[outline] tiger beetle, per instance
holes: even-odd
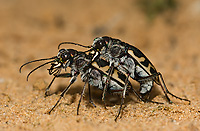
[[[49,75],[54,75],[53,79],[52,80],[46,89],[45,94],[47,96],[49,95],[49,91],[50,87],[56,78],[62,77],[67,78],[71,78],[69,84],[64,90],[61,94],[60,97],[56,103],[53,107],[49,112],[49,114],[52,112],[66,92],[68,91],[70,87],[76,80],[78,75],[80,74],[81,76],[82,81],[85,82],[78,105],[77,110],[77,116],[79,113],[79,109],[81,101],[82,98],[85,91],[86,82],[87,84],[88,82],[89,98],[89,102],[95,107],[96,107],[93,102],[91,98],[90,87],[90,85],[98,88],[102,90],[107,83],[107,77],[109,74],[107,70],[108,68],[107,69],[103,68],[99,68],[99,65],[105,64],[108,65],[109,63],[105,61],[97,61],[99,62],[93,61],[91,64],[91,59],[93,58],[95,54],[91,54],[87,55],[86,52],[81,52],[71,49],[60,49],[58,55],[50,58],[47,58],[35,60],[28,62],[22,65],[19,70],[21,73],[21,70],[24,66],[33,62],[35,62],[47,60],[52,60],[50,61],[45,63],[33,69],[27,76],[27,81],[32,72],[33,72],[41,67],[50,63],[51,63],[51,67],[48,69],[49,73]],[[110,77],[109,78],[109,82],[107,92],[115,94],[126,95],[130,89],[131,89],[140,100],[144,101],[142,97],[134,90],[131,84],[123,73],[119,72],[115,67],[112,72],[112,76]],[[116,121],[121,112],[123,102],[124,104],[124,99],[122,96],[121,104],[117,115],[115,119]],[[66,69],[67,67],[71,68],[70,73],[61,73],[62,69]]]
[[[49,96],[49,91],[50,87],[56,78],[71,78],[69,82],[69,84],[64,90],[61,94],[59,99],[52,109],[49,111],[49,115],[50,114],[52,110],[56,107],[59,102],[64,95],[69,89],[72,84],[76,81],[77,77],[80,73],[78,70],[71,70],[71,73],[61,73],[61,72],[63,68],[66,72],[66,68],[71,66],[74,65],[74,62],[77,64],[80,64],[79,61],[74,61],[74,57],[82,53],[72,49],[61,49],[57,55],[49,58],[39,59],[31,61],[28,62],[24,64],[20,67],[19,71],[21,74],[21,69],[26,65],[35,62],[47,60],[52,60],[38,66],[28,73],[27,78],[27,82],[28,80],[30,75],[36,70],[42,67],[43,66],[51,63],[51,65],[50,69],[46,69],[49,71],[49,75],[54,75],[54,76],[50,83],[47,87],[45,92],[45,96]],[[96,107],[93,103],[92,99],[91,98],[90,90],[90,86],[88,86],[89,90],[89,99],[90,103],[92,103],[94,107]],[[86,81],[83,89],[84,89],[82,93],[81,97],[82,99],[83,92],[84,94],[85,86],[87,81]],[[78,108],[79,110],[80,101],[77,110],[77,115],[78,113]],[[83,65],[86,66],[87,64]],[[82,68],[84,68],[83,66]],[[81,102],[81,99],[80,100]]]
[[[105,101],[105,94],[108,88],[108,85],[110,81],[110,77],[112,76],[112,71],[115,67],[120,72],[127,75],[127,79],[130,77],[140,83],[140,93],[143,97],[149,95],[152,89],[154,82],[159,85],[160,85],[169,103],[173,103],[170,99],[167,94],[169,94],[174,97],[181,100],[188,101],[190,105],[190,100],[179,97],[171,93],[167,88],[161,73],[157,71],[153,64],[150,61],[139,49],[133,46],[118,39],[113,38],[106,36],[102,36],[104,37],[99,37],[95,38],[92,45],[90,46],[85,46],[85,48],[91,48],[87,51],[97,55],[92,58],[92,62],[95,61],[103,60],[109,63],[109,72],[107,76],[106,83],[103,89],[103,91],[102,100]],[[64,43],[60,43],[59,47],[64,44],[70,44],[72,43],[65,42]],[[123,94],[122,98],[125,98],[125,94]],[[79,44],[75,44],[77,45],[84,46],[80,44]],[[148,99],[146,99],[147,101],[148,103]]]

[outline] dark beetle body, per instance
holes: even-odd
[[[121,72],[125,74],[130,74],[130,77],[135,80],[139,82],[140,82],[140,93],[144,95],[149,92],[150,92],[153,86],[153,82],[156,81],[156,83],[160,83],[158,79],[159,78],[150,79],[147,81],[140,81],[141,79],[154,75],[158,73],[153,65],[149,60],[140,50],[133,46],[123,42],[118,39],[116,39],[109,37],[99,37],[94,40],[92,47],[95,50],[100,52],[100,58],[103,59],[111,64],[115,67]],[[98,51],[97,49],[98,46]]]
[[[160,85],[169,103],[172,103],[167,94],[169,94],[174,97],[178,99],[188,101],[190,104],[190,100],[178,97],[171,93],[167,88],[161,73],[157,71],[153,64],[150,61],[139,49],[133,46],[118,39],[113,38],[106,36],[102,36],[104,37],[99,37],[95,38],[92,45],[90,46],[85,46],[80,44],[68,42],[64,42],[59,44],[58,48],[63,44],[71,44],[81,46],[86,48],[90,48],[87,52],[91,53],[92,54],[91,63],[96,62],[97,62],[100,69],[104,68],[104,67],[108,68],[109,74],[108,72],[106,84],[104,88],[103,95],[102,99],[104,100],[105,93],[108,88],[108,85],[110,78],[112,75],[111,71],[115,68],[121,73],[127,75],[126,79],[128,80],[129,76],[133,79],[140,83],[140,94],[143,96],[149,94],[152,89],[154,82],[159,85]],[[125,92],[123,95],[124,99],[125,97]],[[103,64],[107,62],[109,64]],[[100,61],[105,61],[103,62],[98,62]]]
[[[178,99],[183,100],[190,102],[190,100],[178,97],[173,94],[168,90],[166,86],[163,78],[160,72],[158,72],[154,66],[150,61],[140,50],[133,46],[118,39],[116,39],[109,37],[105,36],[94,39],[92,46],[85,46],[80,44],[69,42],[60,43],[58,47],[63,44],[71,44],[81,46],[86,48],[90,48],[90,50],[84,52],[80,52],[76,50],[72,49],[61,49],[57,55],[50,58],[39,59],[28,62],[24,64],[20,67],[20,73],[23,66],[33,62],[48,60],[51,60],[33,69],[27,76],[27,81],[32,72],[33,72],[41,67],[51,63],[51,66],[48,70],[50,75],[53,75],[54,77],[49,85],[46,90],[45,95],[48,96],[48,91],[50,87],[56,78],[60,77],[71,78],[69,84],[61,94],[60,98],[54,106],[49,112],[50,113],[57,105],[66,92],[68,91],[70,87],[76,80],[79,73],[83,82],[85,82],[81,95],[77,109],[77,114],[78,114],[80,103],[85,90],[86,83],[88,83],[89,95],[90,102],[95,106],[91,100],[90,89],[90,85],[98,88],[103,90],[102,100],[104,100],[105,93],[107,92],[116,94],[120,94],[122,97],[121,104],[117,115],[115,119],[116,121],[120,114],[125,97],[130,88],[140,100],[147,102],[154,102],[146,98],[144,101],[144,96],[150,92],[153,86],[154,82],[159,85],[160,85],[169,103],[172,103],[167,94],[169,94],[174,97]],[[129,80],[129,76],[130,77],[140,83],[140,93],[143,97],[139,96],[132,86]],[[70,73],[65,70],[70,67]],[[65,72],[61,73],[64,68]],[[153,103],[159,103],[158,101]]]
[[[93,62],[91,66],[90,60],[91,56],[89,56],[85,53],[83,52],[79,52],[75,50],[69,49],[62,49],[59,51],[59,57],[60,56],[66,56],[66,57],[70,56],[69,58],[65,59],[64,57],[62,58],[58,58],[58,62],[52,63],[51,69],[50,67],[49,72],[52,72],[52,70],[59,69],[63,69],[67,67],[69,67],[71,68],[70,71],[72,76],[73,76],[79,72],[84,83],[88,78],[89,85],[97,87],[102,90],[106,80],[107,72],[99,69],[97,63]],[[125,80],[125,76],[124,76],[116,70],[114,70],[113,75],[112,79],[111,77],[111,81],[109,84],[109,89],[108,91],[112,93],[119,93],[123,91],[123,88],[125,84],[123,80],[124,78]],[[69,59],[71,59],[71,62],[69,62],[68,66],[66,66],[64,63]],[[129,85],[128,89],[130,89],[132,87],[129,81]],[[70,54],[67,55],[66,52],[67,54],[70,50]],[[117,71],[119,73],[116,75]],[[62,53],[60,53],[61,52],[62,50]],[[60,65],[62,66],[57,66]],[[59,64],[60,63],[62,64]]]
[[[108,71],[106,68],[99,68],[103,65],[107,65],[110,64],[104,61],[94,61],[91,64],[91,58],[95,57],[93,56],[94,54],[87,55],[86,53],[82,52],[77,52],[72,55],[69,56],[73,56],[72,60],[74,61],[72,62],[70,62],[69,66],[71,69],[71,76],[74,82],[76,80],[77,76],[78,75],[75,75],[80,73],[82,81],[89,84],[87,85],[89,86],[90,85],[98,88],[102,90],[103,90],[105,85],[107,81]],[[131,83],[129,81],[125,80],[126,78],[126,76],[118,71],[117,69],[114,69],[112,73],[112,78],[111,76],[108,84],[108,88],[106,91],[106,92],[114,94],[119,94],[122,96],[127,94],[129,89],[132,89],[132,90],[138,98],[142,100],[141,96],[137,94],[137,93],[132,87]],[[56,65],[58,63],[62,61],[60,61],[56,63],[52,63],[52,67],[49,69],[50,71],[55,69],[58,68],[63,68]],[[122,105],[124,102],[124,100],[122,99],[120,109],[115,119],[116,121],[122,109]],[[79,107],[81,99],[83,95],[85,89],[85,85],[83,88],[83,90],[77,109],[77,115],[78,113]],[[59,99],[55,106],[54,106],[50,112],[53,110],[59,101],[61,99]],[[90,102],[95,106],[92,101],[90,97],[90,100]],[[64,93],[62,93],[61,96],[62,98]],[[63,55],[60,56],[68,56],[63,54]],[[90,92],[89,91],[89,96],[90,96]],[[62,60],[59,58],[58,58],[58,59]],[[62,63],[64,62],[65,63],[63,60]],[[109,66],[104,66],[107,67]],[[90,91],[90,89],[88,86],[89,89]]]
[[[103,59],[108,62],[111,70],[114,67],[118,69],[121,72],[128,75],[127,80],[129,76],[140,83],[140,94],[144,96],[150,92],[153,86],[154,82],[159,85],[160,85],[169,103],[172,103],[167,94],[169,94],[174,97],[179,99],[182,100],[188,101],[190,104],[190,100],[182,98],[176,96],[170,92],[169,91],[166,86],[163,78],[161,73],[157,71],[153,64],[150,61],[139,49],[127,43],[121,41],[121,40],[105,36],[103,37],[99,37],[95,38],[91,47],[90,52],[98,52],[99,56],[95,56],[99,59]],[[104,91],[105,93],[107,87],[105,85],[105,89]]]
[[[105,85],[108,73],[107,69],[105,71],[105,68],[100,69],[99,67],[104,64],[108,66],[109,63],[105,61],[97,61],[99,62],[93,61],[91,64],[91,59],[93,58],[95,54],[91,54],[91,53],[87,54],[84,52],[80,52],[76,50],[72,49],[60,49],[58,55],[51,58],[44,59],[40,59],[28,62],[24,64],[20,67],[20,73],[22,68],[22,67],[30,63],[38,61],[53,59],[52,61],[48,62],[45,63],[37,67],[30,72],[27,77],[27,81],[30,74],[37,69],[51,62],[51,66],[48,70],[50,75],[54,75],[53,79],[49,85],[46,90],[45,95],[49,96],[48,92],[50,87],[55,79],[56,78],[60,77],[71,78],[69,86],[63,91],[60,98],[54,106],[50,111],[49,114],[56,107],[60,100],[68,90],[72,84],[76,81],[78,75],[80,74],[81,76],[82,81],[89,84],[88,86],[90,85],[98,88],[102,90]],[[118,71],[117,69],[113,69],[112,76],[109,83],[107,92],[115,94],[120,94],[120,96],[123,92],[128,93],[128,89],[133,89],[131,83],[129,82],[130,81],[126,82],[125,81],[126,76]],[[83,89],[77,110],[77,115],[79,108],[81,99],[84,93],[85,88],[85,84]],[[61,73],[62,70],[67,68],[69,67],[70,69],[70,73]],[[140,96],[135,92],[136,96],[140,98]],[[90,102],[95,106],[92,101],[90,97]],[[124,87],[127,86],[126,90],[125,91]],[[129,83],[126,85],[124,84]]]

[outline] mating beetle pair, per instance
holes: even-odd
[[[173,103],[170,99],[167,94],[169,94],[176,98],[190,102],[189,100],[182,98],[176,96],[169,91],[166,86],[163,79],[161,73],[157,72],[154,66],[149,60],[140,50],[135,47],[120,40],[105,36],[103,37],[99,37],[94,39],[92,46],[85,46],[80,44],[69,42],[64,42],[59,44],[58,48],[64,44],[71,44],[81,46],[89,49],[88,51],[82,52],[71,49],[60,49],[58,55],[50,58],[44,59],[40,59],[28,62],[24,64],[20,67],[20,73],[22,68],[22,67],[30,63],[39,61],[48,60],[52,60],[41,65],[32,70],[27,76],[27,81],[29,76],[32,72],[45,65],[51,63],[51,66],[49,70],[49,74],[54,76],[51,82],[46,90],[45,95],[48,95],[48,91],[51,85],[56,77],[71,77],[70,83],[66,89],[62,93],[60,98],[52,109],[49,113],[55,108],[60,100],[68,90],[71,85],[75,82],[78,75],[80,74],[82,79],[85,83],[81,95],[77,109],[77,115],[79,110],[80,102],[85,90],[86,83],[88,83],[89,95],[90,102],[95,106],[91,99],[90,90],[90,85],[98,88],[103,90],[102,99],[105,102],[105,96],[106,92],[121,94],[121,104],[117,115],[115,119],[116,121],[120,114],[125,97],[129,89],[131,89],[139,99],[145,102],[154,102],[148,99],[144,99],[144,96],[149,94],[153,86],[154,82],[159,85],[160,85],[169,103]],[[134,89],[129,81],[129,77],[130,77],[140,83],[140,88],[139,95]],[[61,73],[61,69],[66,69],[67,67],[71,68],[71,73]]]

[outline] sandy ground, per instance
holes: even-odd
[[[0,5],[0,94],[0,130],[193,130],[195,131],[200,130],[200,73],[200,5],[199,0],[177,0],[178,5],[176,9],[172,11],[167,11],[150,20],[141,9],[136,0],[126,0],[122,2],[121,0],[104,0],[98,1],[86,0],[84,1],[80,0],[68,1],[60,0],[56,2],[52,0],[44,1],[36,0],[32,1],[20,0],[1,0]],[[119,100],[117,96],[109,96],[106,100],[108,104],[107,110],[105,109],[101,100],[101,91],[94,88],[92,90],[92,97],[97,107],[95,108],[88,104],[88,90],[86,92],[80,108],[80,115],[76,115],[76,110],[83,84],[80,79],[74,84],[56,109],[50,115],[46,114],[59,98],[60,91],[67,86],[69,79],[60,79],[56,80],[51,89],[52,96],[44,98],[44,90],[52,78],[46,70],[50,66],[45,66],[32,74],[28,83],[25,76],[35,67],[41,63],[30,64],[23,69],[21,75],[18,68],[24,63],[31,60],[50,57],[56,55],[58,51],[56,46],[63,41],[70,41],[90,45],[95,37],[104,35],[115,37],[134,45],[143,51],[163,75],[169,90],[178,96],[188,99],[192,101],[190,105],[186,102],[170,97],[175,104],[168,104],[160,87],[156,85],[151,95],[154,101],[165,102],[161,105],[141,102],[132,94],[127,97],[122,115],[116,123],[114,119],[119,107]],[[66,48],[74,48],[80,50],[85,50],[74,46],[63,46]],[[138,87],[137,83],[133,81],[132,84]]]

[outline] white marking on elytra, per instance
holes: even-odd
[[[141,66],[142,66],[149,75],[152,74],[150,71],[151,66],[154,70],[155,69],[149,62],[149,66],[147,67],[140,63],[146,60],[144,59],[146,58],[142,57],[140,58],[134,55],[132,50],[128,50],[128,52],[133,58],[137,60],[140,65]]]

